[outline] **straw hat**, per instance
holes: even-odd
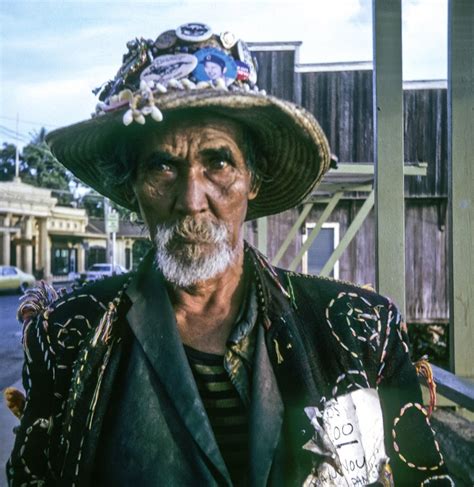
[[[255,62],[246,44],[228,32],[216,36],[206,24],[192,23],[163,33],[155,40],[136,39],[127,43],[128,51],[116,76],[97,91],[99,98],[95,113],[91,119],[53,131],[47,135],[46,140],[56,158],[82,181],[120,205],[136,211],[136,204],[123,189],[105,184],[106,178],[97,169],[99,161],[112,162],[111,141],[130,124],[154,124],[159,131],[161,121],[171,112],[190,109],[203,110],[235,120],[249,128],[257,145],[257,164],[266,167],[266,175],[263,179],[257,197],[248,204],[247,220],[281,212],[300,204],[320,181],[330,164],[330,151],[325,135],[314,117],[308,112],[292,103],[268,95],[258,88]],[[214,65],[214,71],[207,70],[206,61],[217,61],[216,56],[220,61]]]

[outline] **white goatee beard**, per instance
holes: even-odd
[[[222,223],[217,223],[207,220],[197,220],[193,217],[189,216],[170,224],[157,224],[155,239],[156,253],[155,262],[167,281],[179,287],[185,288],[190,287],[201,281],[210,279],[225,271],[235,260],[238,254],[239,246],[233,249],[230,243],[228,228]]]

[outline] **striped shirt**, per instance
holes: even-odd
[[[229,471],[232,480],[235,485],[244,484],[248,461],[248,421],[246,409],[237,391],[231,382],[229,376],[224,367],[224,356],[206,353],[184,346],[202,400],[210,421],[220,451]]]

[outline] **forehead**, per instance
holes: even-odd
[[[188,151],[191,147],[198,148],[203,145],[220,147],[225,146],[232,150],[240,150],[244,141],[244,132],[241,125],[229,119],[210,114],[194,115],[188,116],[183,116],[172,118],[165,123],[161,123],[156,126],[155,130],[148,132],[140,142],[141,150],[146,152],[152,148],[172,149],[176,150],[180,148]]]

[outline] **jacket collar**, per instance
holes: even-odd
[[[132,301],[132,305],[128,312],[126,317],[133,333],[150,361],[155,372],[165,388],[183,422],[196,442],[204,453],[226,480],[230,482],[229,475],[215,439],[204,407],[202,402],[177,330],[175,316],[162,275],[156,271],[149,271],[138,275],[127,290],[127,294]]]
[[[162,275],[158,272],[149,271],[138,275],[126,291],[133,304],[127,314],[127,319],[132,330],[165,387],[183,421],[196,442],[209,459],[226,479],[230,480],[227,469],[221,455],[189,365],[177,330],[174,311],[171,304]],[[249,413],[249,460],[258,458],[258,462],[250,461],[249,477],[250,485],[265,485],[267,481],[282,428],[283,416],[283,404],[265,341],[265,330],[260,324],[260,316],[257,320],[256,340],[252,370],[251,403]],[[259,265],[247,250],[247,260],[253,274],[253,267]],[[248,333],[242,333],[241,339],[248,339]],[[239,337],[232,335],[232,340]]]

